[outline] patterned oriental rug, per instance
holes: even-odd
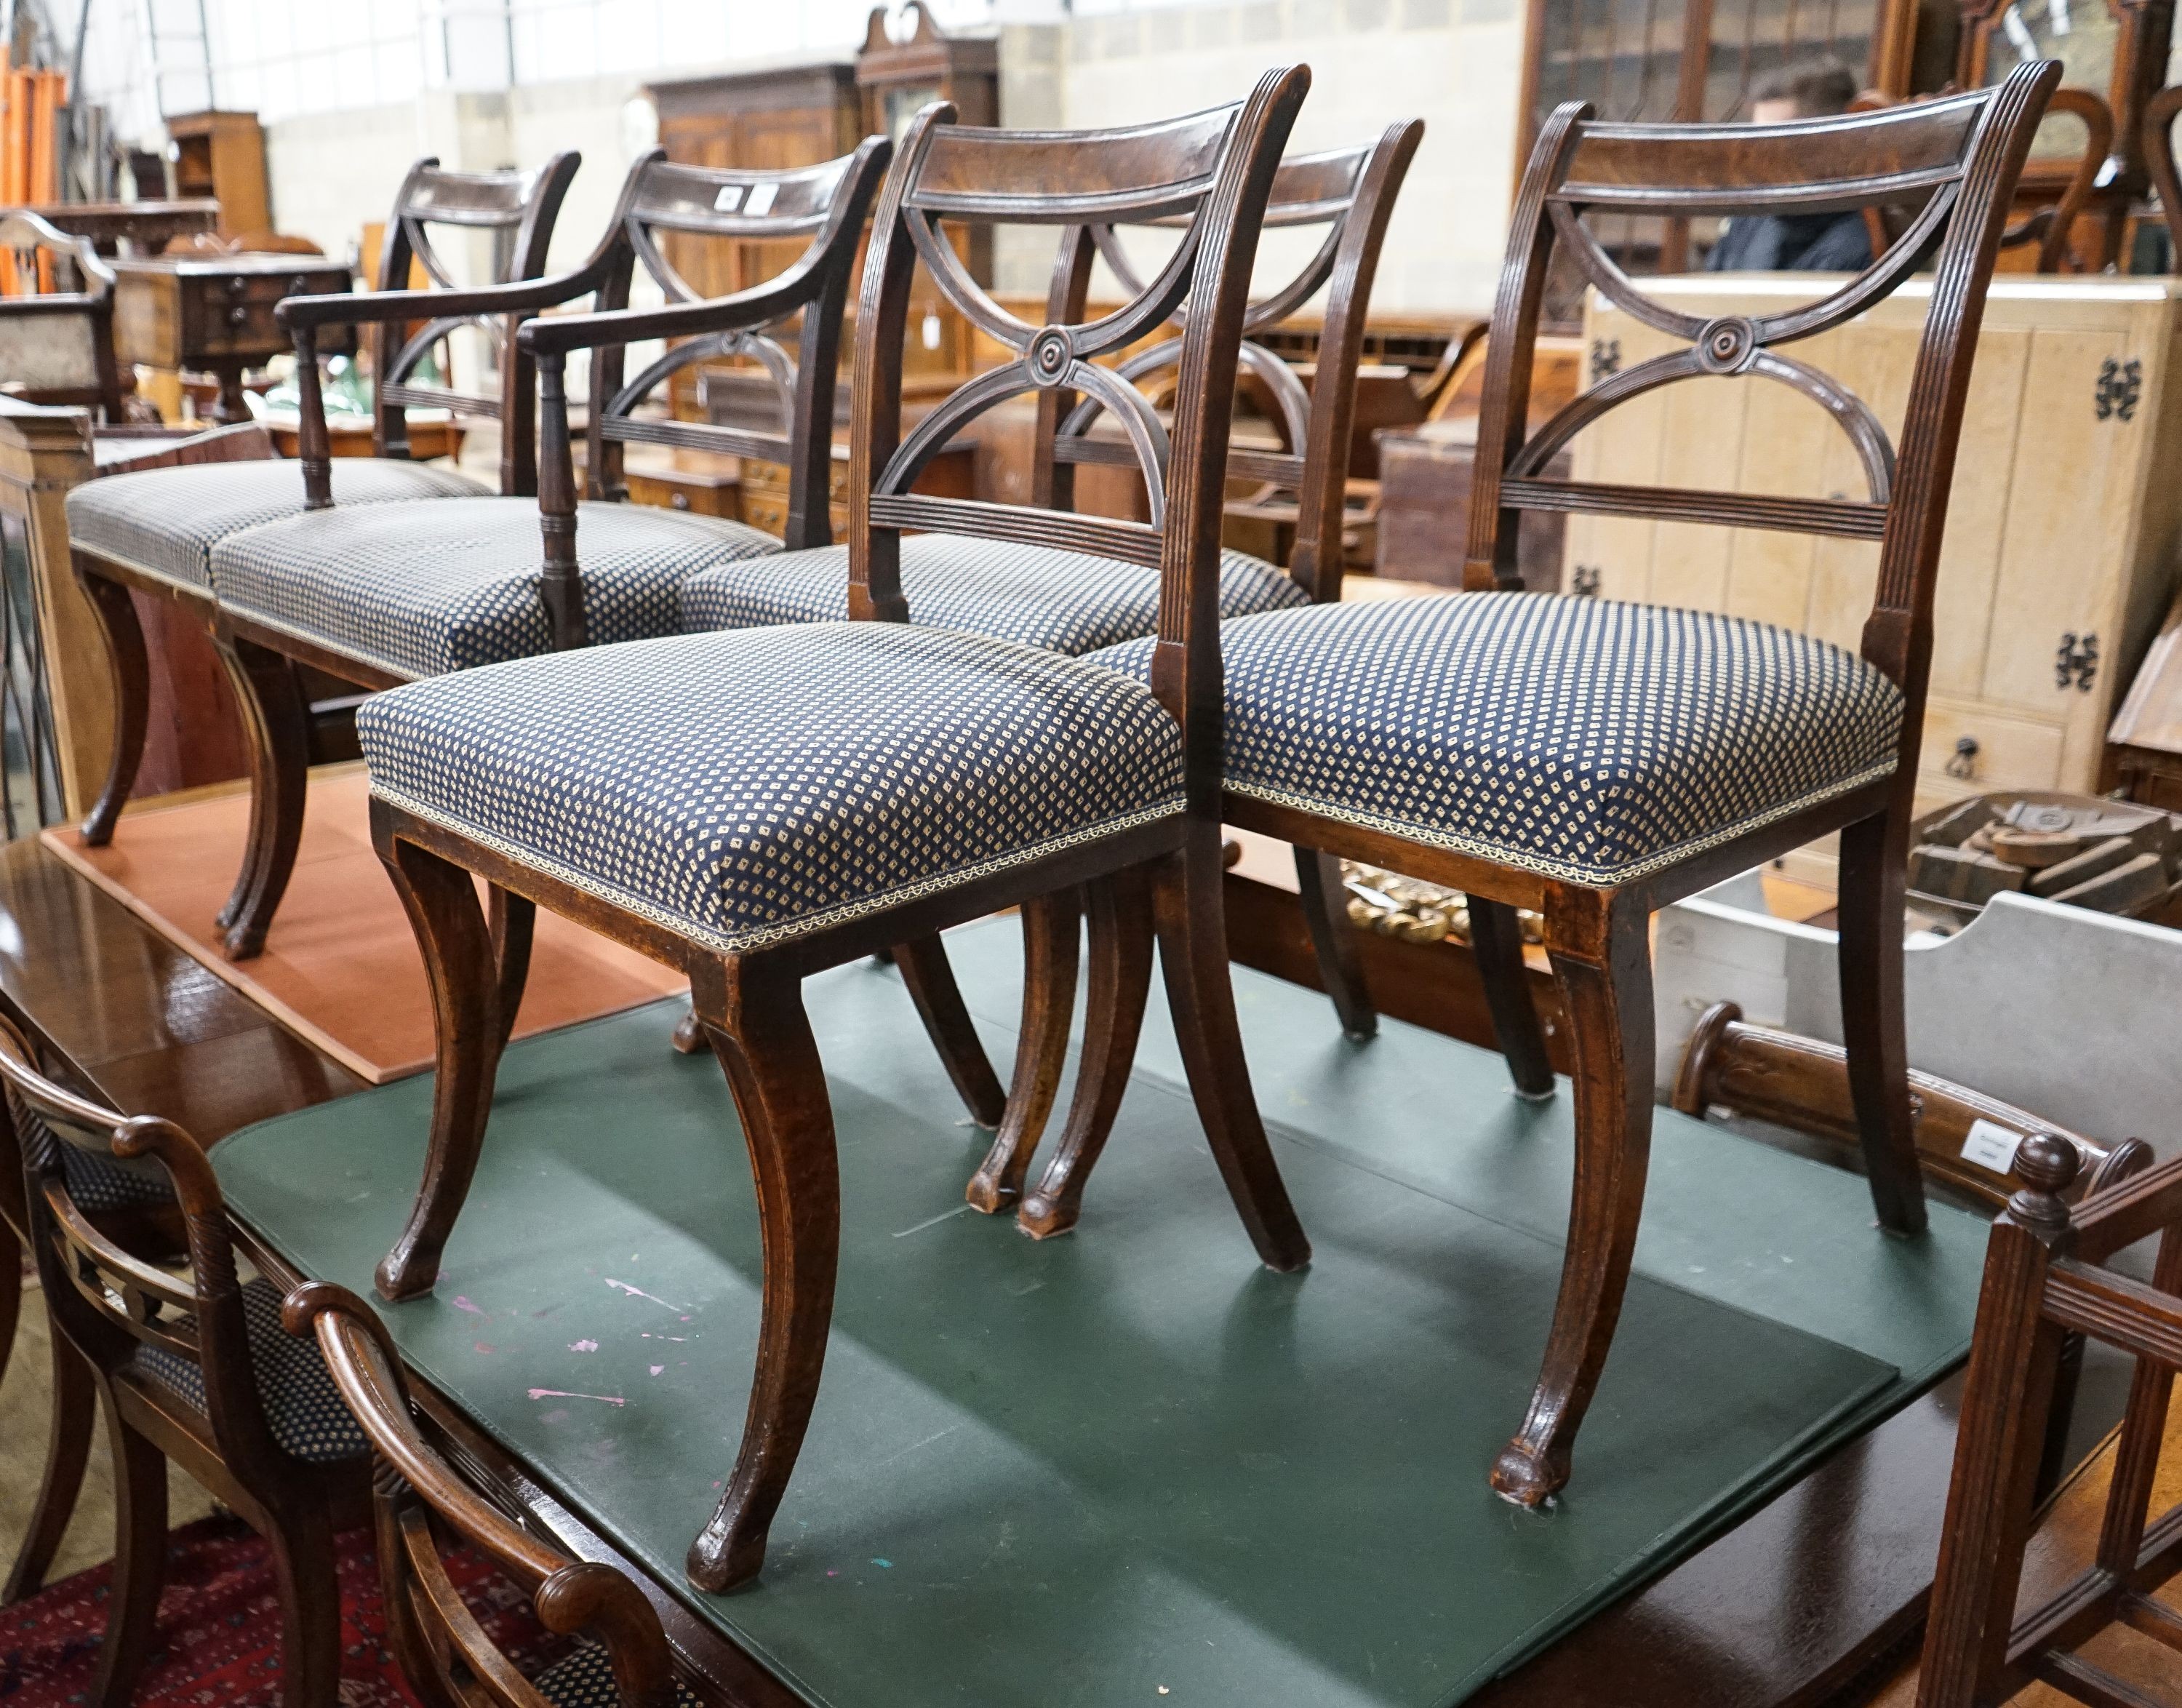
[[[263,1540],[239,1518],[216,1516],[174,1532],[159,1622],[160,1645],[146,1669],[133,1708],[275,1708],[280,1695],[280,1616],[268,1550]],[[90,1700],[106,1618],[111,1562],[78,1574],[0,1612],[0,1700],[11,1708],[78,1708]],[[338,1538],[344,1632],[340,1708],[417,1708],[417,1701],[390,1650],[370,1530],[360,1528]],[[523,1591],[481,1557],[466,1550],[448,1556],[451,1576],[480,1622],[527,1674],[534,1675],[564,1654],[569,1642],[540,1626]]]

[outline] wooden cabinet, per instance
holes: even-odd
[[[864,134],[852,64],[841,61],[786,66],[653,85],[647,91],[658,113],[660,141],[670,159],[694,165],[782,169],[816,164],[851,152]],[[732,243],[701,235],[667,233],[664,247],[669,262],[700,298],[717,297],[748,288],[785,269],[802,251],[804,241]],[[699,371],[685,368],[670,379],[669,393],[674,414],[685,419],[702,419]]]
[[[872,11],[865,45],[853,61],[828,62],[656,84],[648,92],[658,112],[660,140],[671,158],[695,164],[775,169],[812,164],[850,152],[868,134],[899,136],[917,111],[933,99],[952,100],[964,125],[990,125],[997,121],[998,45],[990,36],[954,36],[939,30],[920,6],[911,3],[889,30],[887,8]],[[701,297],[741,290],[784,269],[801,250],[799,243],[724,245],[710,239],[669,236],[667,257]],[[911,377],[968,377],[977,358],[971,328],[920,272],[912,291],[905,367]],[[972,276],[988,284],[992,277],[989,229],[981,229],[964,241]],[[677,375],[673,394],[677,414],[700,416],[695,375]],[[853,294],[843,355],[853,347]]]
[[[166,121],[172,151],[174,194],[181,198],[212,197],[219,202],[219,235],[230,238],[271,233],[272,223],[263,131],[254,113],[211,111],[169,116]]]
[[[2182,281],[2134,279],[2022,280],[1994,284],[1970,389],[1936,596],[1935,653],[1919,779],[1920,805],[1997,789],[2096,790],[2111,708],[2129,682],[2173,593],[2182,527]],[[1875,543],[1571,515],[1562,571],[1563,591],[1724,611],[1803,629],[1853,650],[1872,602],[1879,551]],[[1847,440],[1812,402],[1764,379],[1704,379],[1669,386],[1611,412],[1573,445],[1575,479],[1828,496],[1862,496],[1861,475]],[[1865,315],[1786,352],[1850,385],[1897,437],[1930,289],[1919,280]],[[1702,315],[1775,312],[1824,288],[1809,274],[1766,279],[1648,280],[1647,289],[1679,310]],[[1611,369],[1675,347],[1674,341],[1591,297],[1585,333]]]
[[[961,125],[987,127],[998,124],[998,43],[989,36],[957,36],[940,30],[920,0],[911,0],[898,13],[885,6],[873,8],[855,67],[863,131],[900,140],[918,112],[935,100],[953,103]],[[908,324],[917,331],[904,354],[905,374],[910,377],[968,377],[977,363],[973,328],[936,286],[920,262],[912,280]],[[989,286],[993,283],[993,228],[989,225],[948,230],[974,280]]]

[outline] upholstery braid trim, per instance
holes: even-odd
[[[1804,796],[1619,868],[1587,868],[1529,853],[1480,838],[1447,832],[1382,815],[1334,806],[1307,794],[1230,779],[1223,785],[1227,793],[1256,800],[1332,822],[1344,823],[1421,846],[1445,848],[1491,864],[1533,873],[1553,879],[1593,887],[1619,888],[1671,868],[1703,851],[1725,844],[1830,800],[1840,798],[1896,774],[1898,757]]]
[[[373,796],[413,816],[484,846],[517,863],[545,873],[574,889],[645,918],[701,946],[724,954],[740,955],[773,947],[889,907],[960,887],[1066,849],[1183,813],[1187,803],[1177,797],[948,873],[928,876],[900,887],[739,934],[723,934],[550,857],[374,781]]]

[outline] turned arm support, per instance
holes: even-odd
[[[822,283],[808,266],[798,266],[761,286],[723,298],[655,308],[619,310],[528,320],[518,333],[519,346],[538,365],[540,410],[539,496],[544,553],[540,593],[551,618],[557,651],[587,646],[589,635],[575,542],[577,497],[565,382],[566,356],[573,350],[594,350],[660,338],[682,338],[759,330],[804,307]],[[625,407],[625,399],[595,396],[595,411]],[[595,422],[593,452],[600,450]]]
[[[603,250],[579,269],[553,277],[463,290],[400,291],[291,297],[275,305],[275,321],[291,336],[296,352],[299,399],[299,452],[303,470],[307,509],[331,508],[330,445],[317,363],[317,336],[322,328],[418,319],[457,319],[500,314],[524,317],[598,290],[610,271],[612,252]]]

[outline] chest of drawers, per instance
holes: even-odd
[[[238,254],[115,260],[114,336],[119,360],[158,368],[209,369],[220,376],[224,388],[215,421],[246,419],[241,404],[240,374],[293,347],[274,318],[275,307],[285,297],[346,291],[352,281],[346,263],[321,257],[284,254]],[[320,343],[329,354],[344,347],[345,330]]]

